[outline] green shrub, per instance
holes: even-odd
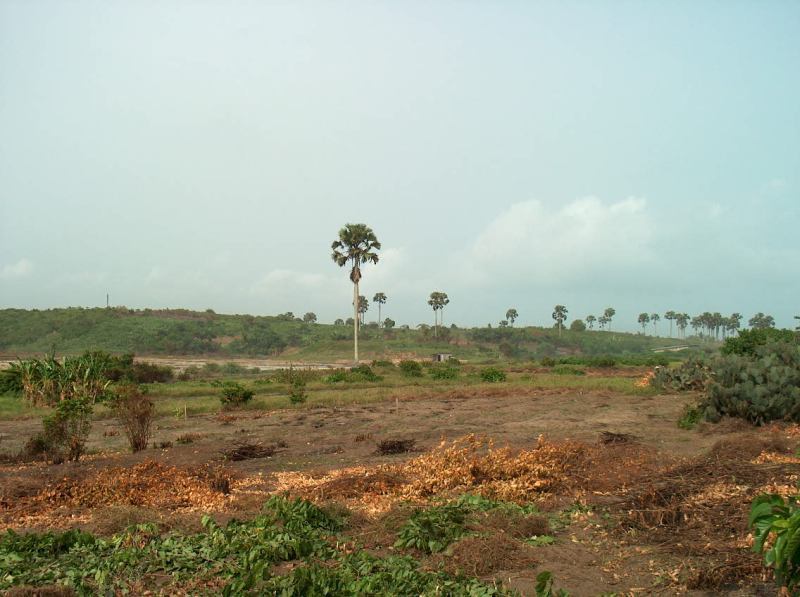
[[[232,382],[228,381],[221,384],[222,390],[222,394],[220,400],[224,408],[234,408],[248,403],[254,396],[254,392],[246,388],[238,382]]]
[[[339,383],[348,381],[348,375],[347,371],[341,369],[335,371],[324,378],[325,383]]]
[[[656,369],[650,381],[651,386],[660,391],[674,391],[678,392],[689,391],[701,391],[705,389],[711,378],[711,368],[703,359],[691,358],[676,368],[660,367]]]
[[[741,330],[736,337],[727,338],[721,349],[721,353],[725,355],[755,356],[758,348],[771,343],[782,342],[792,344],[796,344],[800,343],[800,334],[791,330],[785,329],[766,328],[760,329]]]
[[[552,358],[546,356],[541,359],[540,364],[543,367],[552,367],[556,365],[556,361]]]
[[[306,402],[307,398],[307,395],[305,387],[306,386],[305,382],[301,379],[296,379],[291,385],[289,395],[290,402],[293,404],[298,404]]]
[[[755,357],[732,355],[719,359],[714,366],[713,379],[708,386],[707,394],[702,404],[706,418],[715,422],[723,416],[740,417],[758,425],[775,420],[789,420],[800,423],[800,346],[785,342],[756,347]]]
[[[430,374],[433,379],[437,380],[452,379],[456,379],[459,373],[457,368],[447,365],[438,365],[430,369]]]
[[[64,460],[78,461],[85,451],[85,447],[91,427],[92,403],[88,398],[73,398],[60,401],[55,408],[55,412],[42,420],[43,428],[42,432],[30,440],[26,450],[33,452],[38,451],[54,462],[60,462]]]
[[[349,370],[343,369],[339,369],[328,375],[323,379],[327,383],[339,383],[343,382],[350,383],[376,382],[382,380],[383,378],[375,374],[368,365],[362,365],[354,367]]]
[[[372,363],[372,367],[377,367],[393,369],[395,366],[393,362],[386,360],[373,360]]]
[[[376,382],[381,380],[382,378],[374,373],[370,366],[366,365],[358,365],[350,369],[349,381],[358,382]]]
[[[423,377],[423,371],[422,366],[419,362],[411,360],[402,360],[399,364],[399,368],[404,375],[410,377]]]
[[[700,421],[702,419],[703,413],[702,409],[696,405],[691,405],[687,404],[684,408],[677,424],[679,428],[687,430],[693,429]]]
[[[483,369],[480,373],[480,377],[482,381],[490,383],[501,382],[506,381],[506,373],[502,370],[498,368],[494,367],[488,367]]]

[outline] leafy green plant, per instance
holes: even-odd
[[[220,400],[224,408],[233,408],[244,405],[254,397],[254,392],[246,388],[238,382],[221,382],[222,394]]]
[[[465,523],[468,510],[458,503],[451,503],[422,510],[416,510],[399,532],[395,547],[414,548],[429,553],[434,553],[442,551],[451,543],[466,533]]]
[[[488,383],[493,383],[506,381],[506,373],[502,370],[498,368],[494,367],[488,367],[481,370],[480,375],[481,380]]]
[[[300,404],[306,402],[307,398],[306,385],[302,379],[295,379],[291,385],[289,393],[289,399],[292,404]]]
[[[781,586],[788,588],[793,596],[800,587],[800,508],[797,497],[790,497],[786,500],[781,496],[773,494],[759,495],[753,502],[749,518],[749,526],[754,529],[755,541],[752,549],[757,553],[764,555],[764,564],[774,569],[776,582]],[[766,542],[771,538],[771,544]]]
[[[411,360],[402,360],[399,364],[399,368],[404,375],[408,377],[423,377],[423,371],[422,366],[419,362]]]
[[[692,430],[701,420],[703,416],[701,408],[697,405],[686,404],[677,423],[679,428],[687,430]]]

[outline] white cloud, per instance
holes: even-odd
[[[286,269],[277,269],[269,272],[259,280],[251,286],[251,291],[256,294],[282,292],[290,291],[294,289],[299,291],[323,287],[326,281],[326,276],[319,274],[302,272]]]
[[[25,258],[22,258],[15,263],[4,265],[0,271],[0,279],[8,279],[25,277],[31,274],[33,270],[33,263],[29,260]]]
[[[500,277],[540,285],[558,284],[594,274],[605,275],[616,270],[627,270],[650,261],[651,225],[646,212],[646,201],[640,198],[630,198],[614,203],[606,203],[595,197],[586,197],[571,202],[556,210],[550,210],[538,201],[528,201],[513,205],[500,215],[479,235],[468,256],[468,270],[475,283],[487,283]]]

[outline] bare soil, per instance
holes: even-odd
[[[448,394],[359,405],[266,412],[249,411],[158,419],[153,442],[168,447],[129,454],[125,438],[114,420],[95,421],[89,444],[90,455],[80,463],[0,465],[0,527],[27,530],[79,526],[99,532],[113,532],[130,520],[166,516],[163,507],[105,504],[64,506],[33,516],[24,515],[19,505],[53,503],[81,480],[137,466],[154,474],[185,474],[186,507],[175,509],[185,528],[193,528],[192,516],[203,510],[202,498],[192,501],[192,479],[208,480],[211,471],[222,471],[232,479],[233,492],[224,507],[215,509],[220,519],[257,510],[264,494],[276,488],[274,472],[301,471],[314,476],[349,467],[370,467],[406,461],[439,445],[441,441],[478,433],[493,439],[495,445],[527,450],[543,435],[554,440],[572,440],[599,447],[607,465],[595,463],[577,484],[582,492],[565,494],[548,505],[554,514],[579,497],[593,511],[574,513],[552,546],[529,548],[512,543],[513,529],[498,529],[499,537],[468,541],[453,552],[458,556],[446,565],[501,580],[531,596],[538,570],[552,570],[559,586],[578,596],[611,591],[629,594],[755,594],[766,589],[752,558],[735,562],[729,575],[724,567],[732,552],[698,548],[700,553],[675,546],[668,533],[680,522],[654,524],[667,534],[650,533],[649,523],[628,515],[639,506],[670,508],[656,499],[675,478],[671,471],[687,462],[686,475],[695,474],[694,483],[716,481],[699,474],[713,475],[718,462],[720,471],[739,475],[743,466],[762,452],[789,454],[797,442],[781,428],[773,429],[774,443],[762,443],[766,432],[734,421],[686,432],[675,425],[684,407],[695,396],[632,396],[603,392],[549,391],[483,387],[454,390]],[[390,512],[354,525],[353,536],[370,549],[385,550],[392,535],[385,530]],[[38,420],[0,421],[1,451],[14,452],[41,426]],[[271,456],[224,460],[223,451],[244,443],[276,447]],[[741,483],[750,483],[731,503],[744,510],[751,493],[767,479],[755,467]],[[385,440],[413,440],[413,452],[382,455],[376,445]],[[789,458],[780,465],[765,465],[768,474],[800,473],[800,466]],[[627,461],[643,463],[640,471],[625,471]],[[370,483],[392,484],[377,472]],[[494,560],[479,555],[494,544]],[[703,574],[722,575],[705,584]],[[685,580],[693,574],[702,577],[692,585]],[[704,533],[705,526],[694,526],[693,532]],[[744,531],[736,525],[730,535]]]

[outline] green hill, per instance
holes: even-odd
[[[0,353],[9,356],[37,354],[53,351],[59,354],[74,354],[89,350],[103,350],[115,353],[133,352],[139,355],[202,355],[292,358],[314,361],[348,359],[352,354],[352,329],[348,326],[305,323],[290,314],[265,317],[217,314],[212,311],[200,312],[185,310],[134,310],[118,308],[66,308],[43,310],[0,309]],[[625,333],[589,331],[577,332],[565,330],[560,337],[553,328],[443,328],[435,339],[432,330],[396,329],[384,330],[371,323],[363,328],[359,336],[361,353],[365,359],[428,355],[435,352],[449,352],[461,359],[519,358],[523,359],[570,355],[649,355],[654,348],[680,344],[682,341]]]

